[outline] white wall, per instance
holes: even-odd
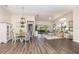
[[[79,42],[79,8],[77,8],[73,10],[73,41],[78,42]]]
[[[11,17],[11,13],[9,13],[6,9],[1,6],[0,7],[0,22],[6,22],[10,23]]]
[[[45,25],[49,26],[50,25],[50,21],[45,21],[39,20],[41,21],[36,21],[36,25]]]

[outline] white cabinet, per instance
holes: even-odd
[[[70,34],[69,33],[65,33],[64,36],[66,38],[70,38]]]
[[[10,38],[10,25],[6,23],[0,23],[0,43],[3,42],[3,43],[7,43],[7,42]]]

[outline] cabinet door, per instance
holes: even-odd
[[[0,44],[2,42],[6,43],[7,41],[7,25],[3,23],[0,23]]]

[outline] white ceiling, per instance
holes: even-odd
[[[53,18],[56,17],[58,15],[59,15],[69,12],[73,10],[73,8],[77,7],[76,6],[72,6],[71,4],[71,6],[67,5],[7,5],[9,6],[4,6],[6,9],[12,13],[17,14],[19,14],[23,12],[22,7],[24,7],[24,13],[28,15],[35,15],[33,16],[38,15],[43,16],[41,15],[45,16],[49,16],[47,17],[52,16]]]

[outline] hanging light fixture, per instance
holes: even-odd
[[[20,23],[23,24],[25,24],[25,20],[24,13],[24,7],[22,7],[22,11],[23,11]]]
[[[25,23],[26,21],[24,15],[24,7],[22,7],[22,12],[23,10],[22,16],[20,21],[21,25],[21,28],[24,28],[25,27]]]

